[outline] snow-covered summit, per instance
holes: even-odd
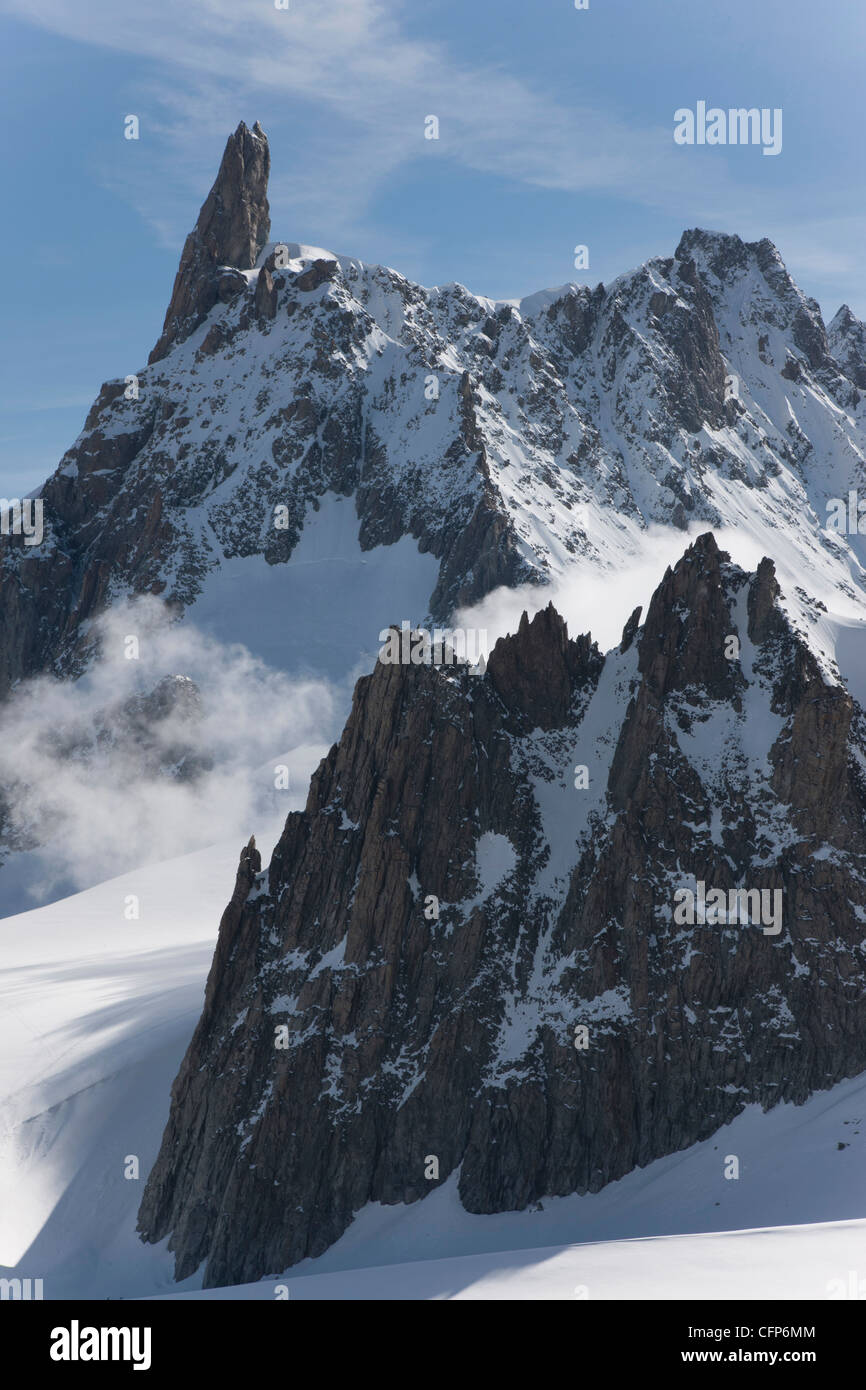
[[[556,581],[580,562],[602,572],[622,572],[642,550],[650,526],[733,528],[751,537],[755,550],[857,608],[861,602],[863,537],[827,529],[828,503],[865,485],[864,327],[842,310],[826,330],[817,305],[797,288],[772,243],[701,230],[686,231],[672,257],[654,259],[604,286],[566,285],[515,301],[495,302],[456,284],[426,289],[387,267],[273,237],[267,205],[268,145],[242,125],[230,139],[218,178],[185,247],[163,334],[149,364],[104,385],[80,435],[40,492],[46,512],[43,544],[25,548],[16,537],[0,537],[0,688],[37,671],[75,672],[89,657],[86,634],[99,610],[137,593],[158,594],[180,612],[208,606],[232,566],[232,588],[252,595],[264,579],[277,588],[328,497],[344,498],[356,517],[355,539],[363,555],[407,546],[416,552],[428,591],[410,614],[372,604],[368,627],[346,660],[347,669],[388,620],[443,618],[501,586]],[[335,575],[323,567],[320,581],[339,609]]]

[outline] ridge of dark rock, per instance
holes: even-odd
[[[551,602],[530,620],[526,611],[522,614],[516,635],[499,638],[490,655],[487,668],[491,684],[511,711],[518,713],[525,727],[547,729],[559,727],[565,722],[576,690],[595,680],[604,661],[588,634],[574,640],[569,638],[566,624]]]

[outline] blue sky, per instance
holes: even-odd
[[[15,497],[42,482],[77,434],[102,381],[141,368],[159,333],[182,242],[213,179],[226,138],[240,120],[260,120],[270,139],[272,235],[390,264],[426,285],[456,280],[493,297],[515,297],[570,280],[605,281],[654,254],[671,254],[684,227],[699,225],[775,240],[792,273],[830,317],[843,300],[866,318],[863,95],[866,5],[839,0],[590,0],[589,11],[575,11],[573,0],[413,0],[290,0],[288,12],[258,0],[0,0],[4,213],[0,221],[3,328],[0,367],[0,494]],[[783,149],[774,159],[754,147],[680,147],[673,142],[674,111],[703,100],[712,105],[783,108]],[[140,117],[141,140],[125,141],[122,122],[129,112]],[[590,270],[574,271],[573,247],[589,245]],[[440,140],[424,140],[424,117],[439,116]]]

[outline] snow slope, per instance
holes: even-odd
[[[292,1300],[538,1300],[549,1301],[702,1299],[753,1300],[863,1298],[866,1292],[853,1295],[851,1289],[866,1288],[864,1249],[866,1245],[866,1221],[781,1227],[734,1232],[524,1249],[360,1269],[281,1280],[163,1297],[217,1300],[288,1298]]]
[[[156,1154],[168,1109],[169,1089],[199,1014],[219,916],[231,893],[238,845],[223,845],[110,881],[65,901],[0,922],[0,1263],[5,1273],[44,1278],[46,1297],[130,1298],[196,1290],[198,1275],[179,1286],[172,1283],[173,1258],[163,1248],[142,1246],[134,1232],[142,1182]],[[295,1267],[287,1278],[293,1297],[573,1297],[576,1284],[587,1284],[590,1297],[827,1297],[827,1280],[866,1270],[866,1076],[814,1096],[803,1107],[781,1106],[764,1115],[753,1106],[706,1142],[637,1170],[597,1194],[547,1200],[540,1210],[478,1217],[462,1210],[456,1195],[456,1177],[413,1206],[367,1207],[326,1255]],[[130,892],[140,896],[141,919],[127,922],[123,907]],[[263,1281],[237,1296],[273,1298],[273,1281]],[[123,1177],[127,1156],[139,1156],[139,1180]],[[740,1158],[739,1179],[723,1177],[729,1154]],[[259,838],[266,856],[278,827]]]
[[[340,684],[372,665],[378,650],[378,631],[392,623],[417,622],[424,616],[439,567],[432,555],[420,555],[416,542],[406,535],[394,544],[362,551],[358,537],[358,519],[352,499],[328,493],[307,517],[301,537],[287,564],[268,566],[259,556],[233,557],[208,574],[193,613],[195,626],[222,643],[240,642],[271,667],[297,675],[315,673]]]
[[[67,900],[0,922],[2,1008],[0,1019],[0,1262],[44,1269],[56,1293],[94,1287],[110,1297],[118,1279],[126,1290],[138,1278],[128,1250],[144,1269],[155,1259],[132,1235],[140,1183],[123,1179],[125,1156],[138,1155],[142,1180],[158,1149],[170,1086],[199,1012],[221,913],[231,894],[239,845],[222,843],[202,852],[119,877]],[[128,895],[139,897],[140,919],[125,920]]]

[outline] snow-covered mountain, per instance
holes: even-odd
[[[263,130],[239,125],[184,249],[162,333],[147,364],[105,383],[80,435],[43,488],[44,539],[0,539],[0,775],[4,789],[36,796],[36,811],[0,804],[6,912],[65,844],[62,889],[99,882],[89,893],[5,922],[7,1019],[0,1264],[52,1278],[55,1294],[152,1294],[171,1286],[170,1231],[184,1288],[293,1267],[296,1275],[584,1240],[862,1217],[865,1191],[855,1171],[862,1098],[862,1011],[863,719],[866,701],[864,536],[827,527],[829,505],[866,495],[866,328],[843,305],[827,328],[769,242],[687,230],[674,252],[595,288],[573,285],[498,303],[453,284],[426,290],[389,269],[272,237],[266,196],[270,154]],[[506,639],[485,678],[399,669],[361,681],[345,734],[320,766],[304,813],[307,776],[338,731],[355,675],[373,668],[380,629],[401,619],[451,621],[456,613]],[[291,1085],[310,1100],[330,1175],[319,1198],[305,1153],[292,1153],[264,1196],[248,1170],[250,1145],[273,1167],[292,1098],[272,1102],[258,1022],[275,1005],[300,1041]],[[664,912],[674,887],[700,878],[784,890],[787,913],[779,939],[704,928],[676,934]],[[237,817],[273,864],[253,880],[256,850],[245,854],[187,1061],[220,912],[231,893]],[[644,602],[662,579],[641,630],[635,614],[621,639],[568,641],[547,600],[597,634]],[[579,1005],[604,1047],[575,1082],[571,1028]],[[405,954],[393,929],[424,892],[445,903],[442,929],[406,919]],[[741,1142],[760,1183],[726,1182],[719,1157]],[[852,1230],[818,1232],[802,1246],[848,1261]],[[147,1248],[132,1229],[180,1066],[168,1127],[142,1211]],[[418,1277],[431,1296],[477,1277],[449,1266]],[[434,729],[448,774],[416,787]],[[129,633],[142,643],[141,679],[117,681]],[[781,1190],[773,1174],[786,1144],[798,1144],[797,1175]],[[441,1186],[414,1169],[415,1144],[441,1161]],[[203,1127],[198,1062],[219,1100]],[[368,914],[347,946],[359,873]],[[274,793],[274,763],[293,770],[291,801]],[[378,1013],[387,1016],[390,1052],[376,1065]],[[184,784],[169,813],[157,781]],[[350,1129],[357,1157],[347,1165],[336,1140]],[[150,640],[163,604],[173,637]],[[367,1031],[361,1065],[353,1061],[357,1019]],[[126,1155],[139,1156],[140,1177],[123,1175]],[[590,789],[574,785],[576,765],[588,765]],[[129,811],[151,803],[150,830]],[[289,1188],[298,1220],[282,1220]],[[734,633],[743,657],[722,653]]]
[[[25,546],[20,536],[0,539],[0,689],[33,672],[80,670],[99,610],[131,594],[151,593],[212,623],[218,609],[235,612],[231,635],[241,637],[247,597],[269,593],[269,627],[280,610],[287,633],[268,655],[296,662],[311,640],[310,664],[336,659],[316,650],[301,614],[310,599],[293,561],[319,514],[347,498],[349,530],[378,573],[365,575],[365,615],[335,637],[343,673],[374,646],[377,630],[396,618],[448,617],[455,606],[474,603],[499,585],[555,579],[581,558],[601,568],[619,569],[638,553],[648,525],[741,527],[778,563],[815,571],[839,593],[861,590],[863,538],[827,531],[827,502],[863,485],[866,423],[864,328],[843,306],[826,331],[817,304],[798,290],[772,244],[701,231],[686,231],[675,251],[594,289],[570,284],[513,302],[493,302],[454,284],[426,290],[392,270],[297,244],[271,241],[266,189],[270,158],[264,132],[241,125],[228,142],[219,174],[185,247],[162,335],[149,363],[104,385],[80,436],[42,490],[45,532],[42,545]],[[316,617],[339,611],[348,587],[341,564],[318,572]],[[409,568],[413,575],[406,596],[393,592]]]

